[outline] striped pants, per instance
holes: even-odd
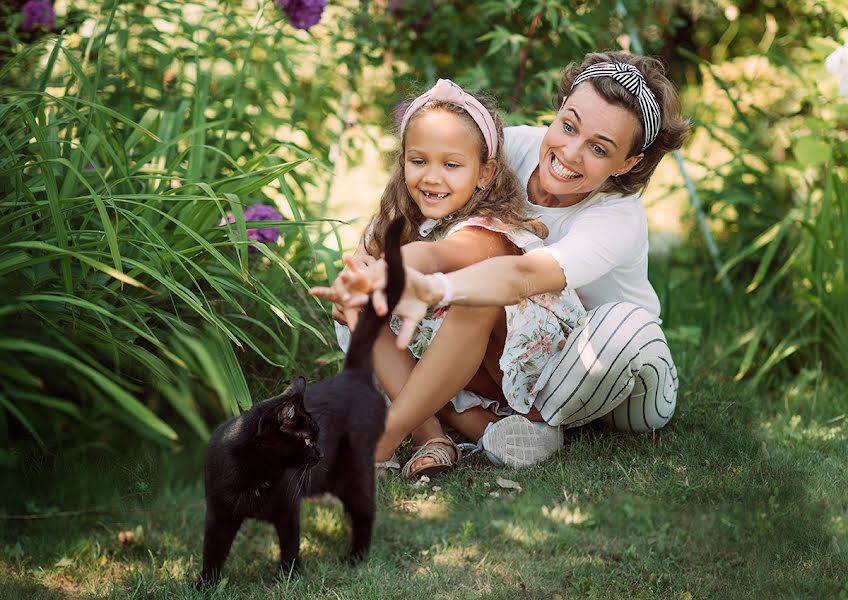
[[[557,362],[552,374],[536,399],[534,404],[548,424],[575,427],[600,418],[620,430],[642,432],[659,429],[666,425],[674,413],[678,388],[678,378],[668,345],[657,318],[652,316],[645,310],[631,303],[620,302],[601,305],[589,311],[572,332],[564,349],[551,359]]]

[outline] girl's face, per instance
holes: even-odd
[[[608,103],[597,93],[592,85],[585,82],[578,85],[564,103],[543,139],[540,150],[539,182],[542,189],[557,198],[560,206],[570,206],[582,200],[605,183],[608,177],[621,175],[631,170],[643,157],[642,153],[628,157],[633,140],[641,125],[635,116],[624,108]]]
[[[463,207],[471,198],[477,187],[487,185],[493,176],[496,165],[494,159],[481,164],[480,133],[470,130],[471,125],[458,115],[444,110],[431,110],[411,120],[405,131],[404,178],[408,192],[423,215],[433,219],[441,219]]]

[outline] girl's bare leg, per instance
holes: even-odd
[[[503,374],[500,368],[500,360],[503,350],[506,333],[505,313],[502,313],[503,318],[498,321],[492,333],[481,367],[465,388],[487,398],[497,400],[502,403],[506,402],[502,389],[502,380]],[[437,415],[440,421],[456,430],[469,439],[475,442],[479,441],[489,423],[496,421],[500,418],[492,412],[480,406],[465,410],[461,413],[456,412],[452,404],[448,403],[441,409]],[[533,421],[544,421],[535,406],[524,416]]]
[[[394,402],[403,388],[416,365],[416,360],[408,350],[401,350],[397,348],[395,343],[396,337],[386,325],[381,331],[374,345],[374,371],[381,386],[388,397]],[[434,415],[412,432],[413,442],[417,444],[421,444],[436,437],[445,436],[441,423]],[[388,460],[395,450],[385,456],[378,450],[375,456],[375,461],[380,462]]]
[[[407,382],[395,398],[388,412],[385,432],[377,446],[376,460],[384,460],[391,455],[409,432],[415,430],[442,409],[459,390],[463,389],[480,369],[488,349],[492,347],[488,354],[500,356],[497,341],[502,350],[503,340],[501,329],[505,331],[504,309],[500,307],[488,308],[453,306],[425,354],[412,371]],[[421,431],[417,430],[413,439],[418,443],[426,441]],[[422,465],[430,459],[422,459]]]

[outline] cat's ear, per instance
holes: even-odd
[[[257,431],[259,435],[292,425],[297,422],[297,415],[304,410],[303,406],[304,394],[306,386],[305,380],[302,376],[298,376],[291,383],[284,392],[276,398],[280,401],[266,411],[259,420]]]
[[[298,375],[290,384],[287,388],[281,395],[284,398],[288,396],[299,396],[302,401],[306,388],[306,383],[304,377]]]

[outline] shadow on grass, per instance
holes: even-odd
[[[721,382],[717,376],[700,373],[683,393],[676,418],[667,430],[654,437],[619,434],[599,426],[572,431],[565,451],[534,469],[515,471],[492,468],[480,457],[470,457],[450,474],[420,486],[394,478],[380,484],[378,518],[373,548],[365,563],[352,566],[345,559],[350,533],[340,507],[309,503],[303,509],[304,576],[280,582],[276,574],[277,538],[267,524],[248,522],[239,534],[225,570],[228,581],[214,598],[434,598],[677,597],[688,590],[696,597],[836,597],[843,588],[848,565],[835,546],[846,546],[845,533],[833,524],[844,517],[846,440],[841,433],[805,436],[768,413],[769,400],[744,396],[741,386]],[[68,508],[72,492],[111,501],[116,510],[65,519],[0,522],[0,597],[111,597],[201,598],[190,586],[198,573],[204,509],[197,463],[187,468],[198,473],[189,483],[176,477],[179,467],[164,463],[167,457],[143,454],[74,466],[60,459],[36,472],[41,481],[20,481],[16,501],[35,509]],[[117,532],[134,529],[143,533],[131,545],[118,542]],[[522,486],[520,491],[501,486],[504,477]]]

